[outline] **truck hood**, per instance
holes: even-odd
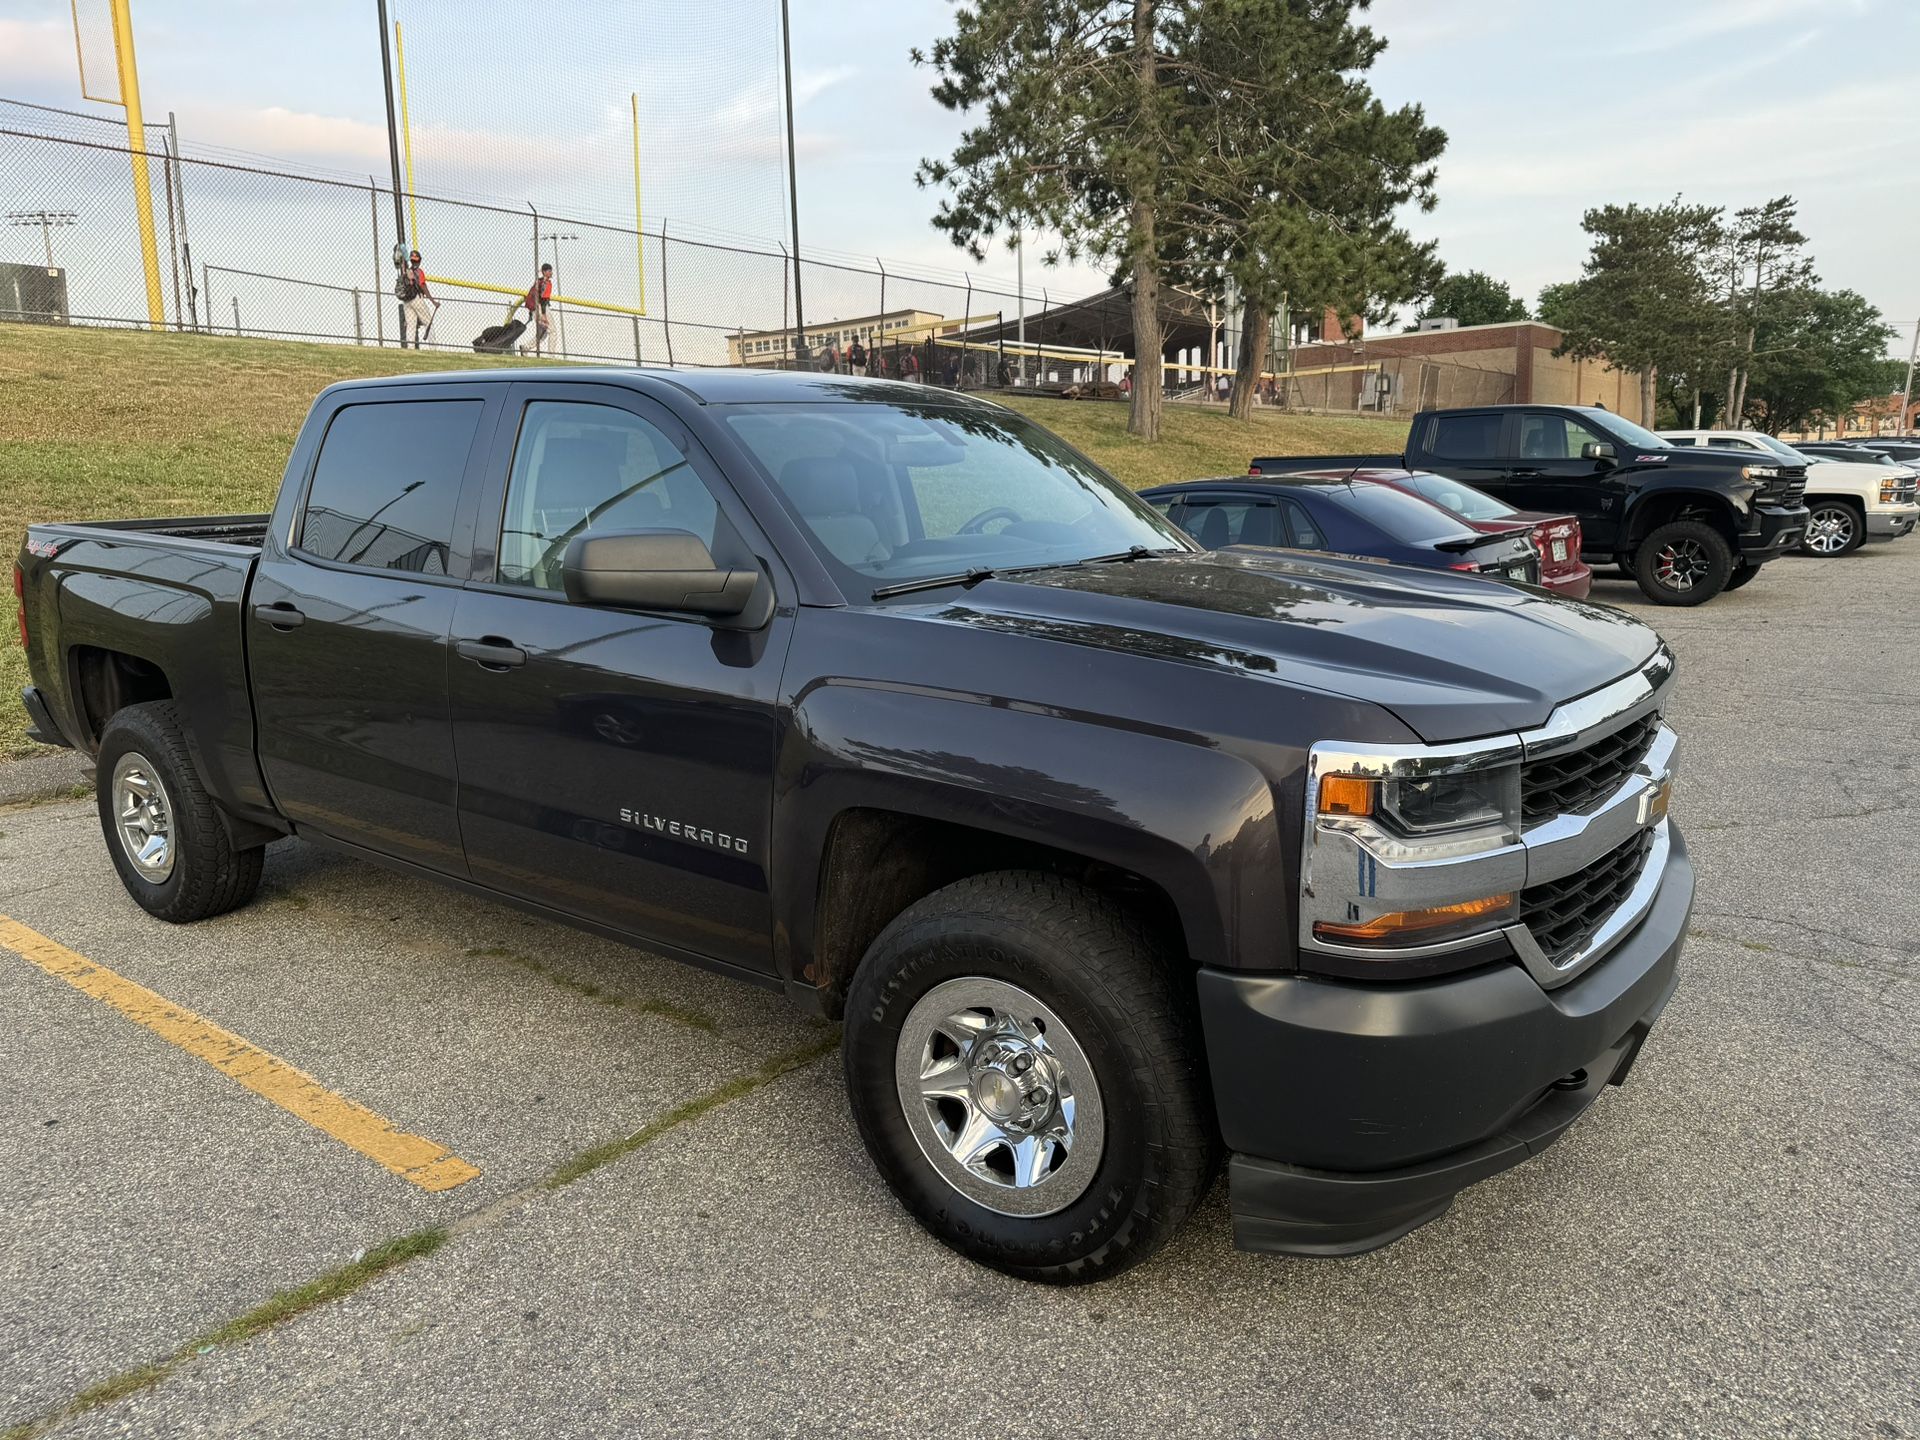
[[[1660,640],[1650,628],[1612,607],[1562,600],[1535,589],[1364,559],[1259,549],[1229,550],[1035,571],[982,582],[948,603],[928,606],[929,619],[1227,670],[1380,705],[1431,744],[1531,729],[1545,722],[1556,706],[1629,674],[1654,655]]]

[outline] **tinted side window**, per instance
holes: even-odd
[[[445,575],[461,481],[484,404],[481,400],[426,400],[350,405],[337,412],[328,427],[317,461],[300,532],[299,547],[316,558],[414,573]]]
[[[1501,416],[1497,414],[1470,414],[1438,417],[1433,422],[1429,451],[1438,459],[1485,460],[1498,455]]]
[[[535,401],[525,407],[506,498],[499,555],[499,582],[550,590],[562,589],[561,568],[569,544],[577,534],[675,528],[695,535],[712,553],[720,521],[714,497],[675,444],[645,418],[617,407],[588,403]]]
[[[1294,499],[1283,499],[1281,503],[1291,532],[1291,542],[1294,547],[1304,549],[1326,549],[1326,541],[1304,506]]]
[[[1520,418],[1520,454],[1522,458],[1547,459],[1578,459],[1586,443],[1601,443],[1602,437],[1578,422],[1562,416],[1528,414]]]
[[[1270,503],[1254,499],[1221,498],[1189,498],[1183,512],[1181,525],[1209,550],[1236,544],[1272,545],[1280,543],[1274,532],[1274,512]]]

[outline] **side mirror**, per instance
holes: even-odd
[[[762,578],[758,569],[720,569],[703,542],[693,534],[676,528],[626,532],[579,535],[570,542],[563,561],[562,576],[565,594],[570,602],[653,611],[671,611],[721,617],[741,617],[760,590]]]
[[[1590,461],[1612,461],[1615,457],[1615,450],[1612,444],[1605,442],[1589,442],[1582,445],[1581,458]]]

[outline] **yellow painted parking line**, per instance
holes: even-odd
[[[51,975],[108,1004],[128,1018],[412,1184],[429,1191],[447,1191],[476,1177],[482,1172],[434,1142],[399,1130],[382,1116],[335,1093],[304,1072],[220,1026],[11,919],[0,914],[0,945]]]

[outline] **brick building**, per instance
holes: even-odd
[[[1495,403],[1596,404],[1637,419],[1640,405],[1639,373],[1615,369],[1605,362],[1554,356],[1564,332],[1533,320],[1341,339],[1337,321],[1320,326],[1322,338],[1296,347],[1291,358],[1295,375],[1319,372],[1325,380],[1307,388],[1326,393],[1326,407],[1408,411],[1437,405]]]

